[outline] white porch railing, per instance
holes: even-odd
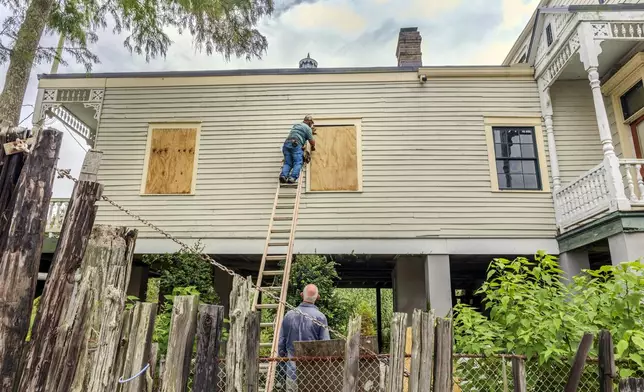
[[[620,159],[620,168],[621,168],[625,178],[625,186],[626,196],[632,206],[644,206],[644,180],[642,176],[642,166],[644,166],[644,159]]]
[[[557,225],[561,232],[567,231],[578,225],[609,211],[620,210],[629,210],[633,207],[644,207],[644,177],[641,172],[644,165],[644,159],[619,159],[619,168],[624,184],[624,191],[628,203],[618,203],[614,196],[615,192],[610,192],[610,183],[605,161],[596,166],[572,182],[554,193],[555,206]]]
[[[51,235],[53,233],[59,233],[62,227],[63,222],[66,214],[69,201],[68,199],[51,199],[47,217],[46,232]]]
[[[611,198],[607,180],[607,173],[603,162],[587,172],[571,183],[558,190],[554,195],[557,224],[562,231],[566,228],[583,221],[608,210],[610,205]]]

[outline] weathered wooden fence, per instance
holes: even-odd
[[[26,341],[48,209],[62,134],[48,128],[40,132],[33,148],[23,160],[0,155],[0,184],[9,184],[0,193],[0,391],[41,392],[152,392],[214,391],[229,392],[256,392],[263,389],[267,361],[276,361],[280,370],[274,390],[306,392],[413,392],[490,391],[495,390],[523,392],[565,391],[612,392],[617,381],[622,392],[644,392],[644,380],[617,380],[610,333],[601,332],[599,365],[595,364],[592,383],[597,389],[589,389],[587,355],[594,336],[584,336],[574,362],[565,375],[549,384],[529,377],[533,373],[522,356],[481,357],[453,354],[453,333],[451,319],[433,317],[433,313],[416,310],[409,321],[407,314],[395,313],[391,322],[391,355],[378,355],[371,339],[360,336],[361,318],[354,318],[349,322],[347,339],[322,342],[297,342],[295,358],[259,358],[260,314],[251,310],[253,292],[250,279],[234,276],[225,359],[220,356],[224,323],[223,306],[200,305],[196,296],[174,297],[166,355],[159,356],[159,346],[152,342],[157,304],[139,302],[126,310],[126,296],[137,232],[124,227],[94,226],[97,204],[103,190],[95,177],[102,153],[95,151],[88,153],[79,180],[75,185],[33,326],[30,341]]]

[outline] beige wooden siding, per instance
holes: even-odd
[[[552,86],[550,91],[553,107],[554,132],[558,155],[562,184],[564,185],[575,179],[602,161],[603,157],[602,149],[593,102],[592,93],[587,81],[583,80],[576,81],[558,81]]]
[[[309,112],[318,118],[343,116],[362,118],[363,191],[354,193],[309,193],[303,196],[297,238],[390,238],[489,237],[554,238],[555,226],[551,193],[491,193],[483,116],[539,115],[539,100],[535,82],[529,78],[512,80],[474,78],[431,79],[423,86],[416,81],[344,83],[143,88],[107,88],[96,147],[105,153],[98,178],[105,184],[105,194],[176,235],[197,238],[265,238],[281,159],[281,145],[291,125]],[[139,196],[148,122],[202,122],[195,196]],[[136,224],[108,205],[101,205],[97,223],[117,223],[131,225]],[[153,236],[149,229],[139,226],[141,237]]]

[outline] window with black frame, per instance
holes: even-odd
[[[542,190],[541,178],[539,170],[538,154],[534,127],[493,127],[494,149],[496,162],[496,172],[498,180],[498,186],[500,190]]]

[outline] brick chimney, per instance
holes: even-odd
[[[415,66],[419,67],[422,66],[422,55],[421,48],[422,38],[417,27],[410,27],[406,28],[401,28],[400,30],[396,52],[396,56],[398,60],[398,67],[411,66]]]

